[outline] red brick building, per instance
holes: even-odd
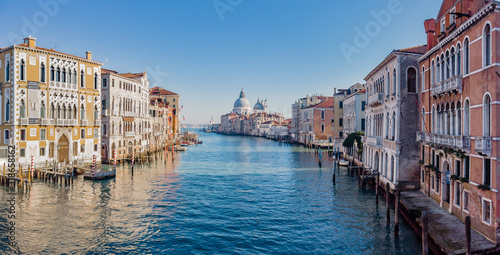
[[[420,67],[420,88],[421,131],[417,135],[417,139],[421,144],[421,190],[430,196],[449,212],[464,220],[467,215],[471,216],[472,226],[490,239],[497,243],[499,239],[498,233],[500,229],[499,193],[500,179],[498,157],[500,129],[500,119],[494,118],[500,114],[500,44],[497,40],[500,36],[500,1],[491,1],[444,0],[436,19],[425,20],[425,28],[428,38],[428,52],[419,59]]]

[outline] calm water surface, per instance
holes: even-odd
[[[176,153],[173,163],[170,154],[149,165],[136,166],[133,175],[129,165],[119,165],[116,179],[94,182],[86,181],[80,176],[70,188],[42,182],[34,183],[30,194],[18,194],[16,213],[18,229],[16,235],[20,248],[14,251],[9,249],[6,238],[7,192],[4,186],[0,190],[0,253],[46,254],[63,253],[73,254],[126,253],[145,254],[390,254],[421,254],[420,241],[404,221],[401,227],[401,233],[399,239],[394,239],[393,222],[387,224],[385,217],[385,202],[383,198],[377,207],[372,189],[359,189],[356,177],[348,177],[346,169],[338,169],[336,186],[332,184],[332,162],[324,162],[322,170],[318,168],[315,152],[299,147],[283,145],[264,139],[202,134],[203,145],[189,147],[187,152]]]

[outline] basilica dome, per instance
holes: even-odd
[[[233,108],[233,112],[238,114],[247,115],[251,114],[251,105],[248,99],[246,99],[244,90],[241,90],[240,95],[240,96],[235,102]]]
[[[254,104],[253,111],[256,112],[263,112],[265,108],[264,107],[264,106],[259,99],[255,105]]]

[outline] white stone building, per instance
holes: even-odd
[[[352,94],[346,97],[343,101],[343,109],[344,131],[344,138],[348,136],[349,134],[360,131],[365,132],[366,124],[365,116],[366,100],[367,100],[366,95],[366,91],[367,90],[363,89]]]
[[[368,124],[364,139],[363,160],[366,167],[380,172],[380,180],[384,183],[389,183],[391,188],[410,189],[417,189],[419,184],[419,148],[414,138],[418,130],[419,112],[417,104],[417,70],[419,70],[418,59],[426,50],[426,46],[417,47],[393,51],[365,77],[368,100],[368,106],[365,113]]]
[[[112,160],[114,151],[116,150],[118,159],[131,157],[133,150],[137,156],[148,150],[148,140],[151,135],[152,130],[149,122],[149,84],[146,73],[119,73],[113,70],[109,70],[102,68],[102,141],[101,152],[103,160]]]

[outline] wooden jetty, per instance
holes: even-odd
[[[87,180],[101,180],[115,177],[116,176],[116,172],[112,171],[113,172],[103,171],[99,171],[94,173],[85,173],[84,175],[84,179]]]

